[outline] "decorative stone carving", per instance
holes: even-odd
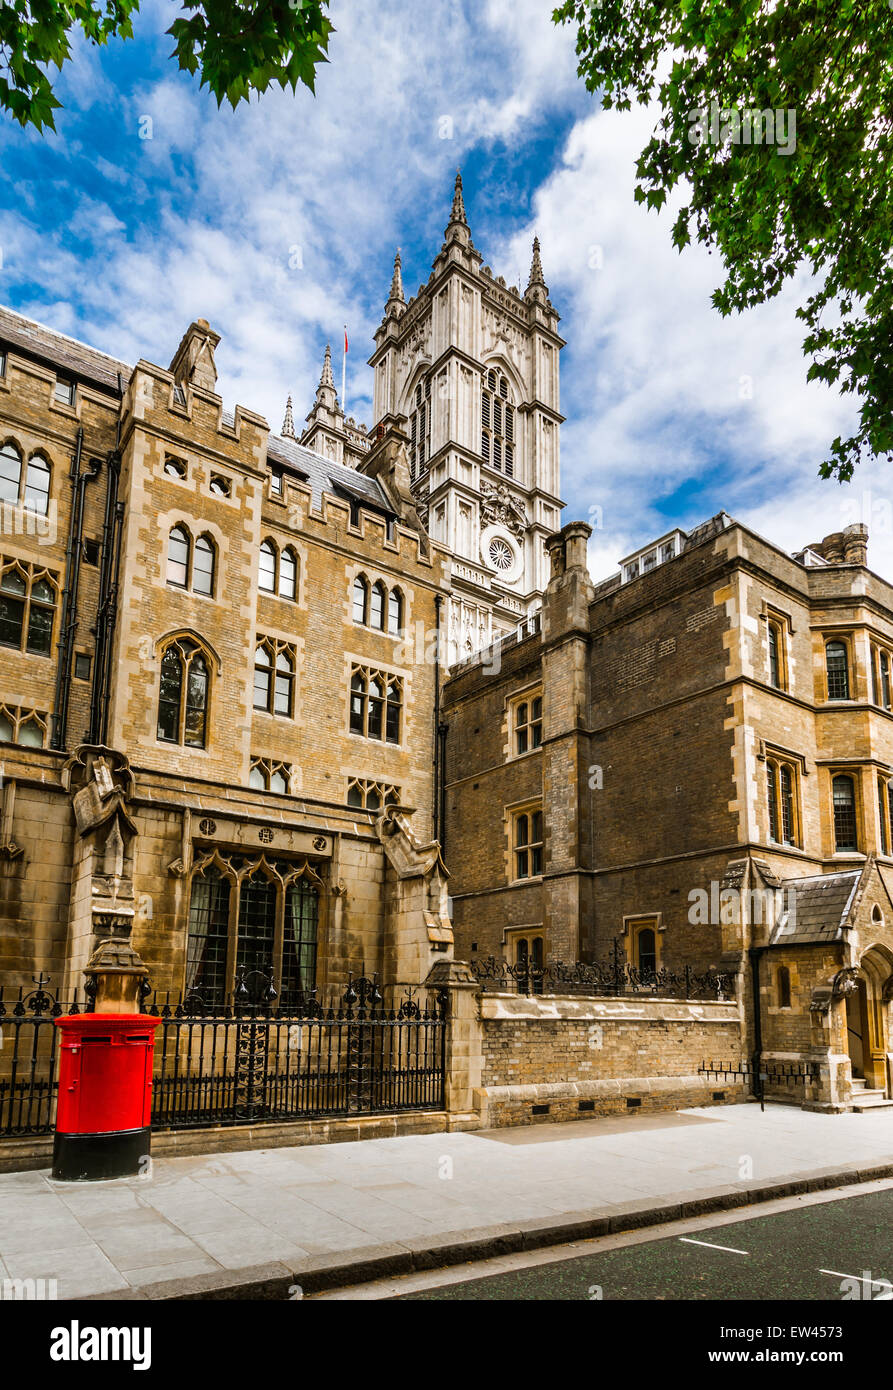
[[[481,485],[482,498],[480,511],[481,529],[493,524],[502,525],[520,540],[530,524],[523,504],[514,497],[505,483],[493,484],[483,479]]]

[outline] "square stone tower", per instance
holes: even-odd
[[[494,276],[473,244],[464,206],[461,174],[457,174],[451,213],[444,241],[426,285],[407,304],[404,295],[400,252],[371,362],[375,372],[374,415],[377,430],[398,423],[409,436],[411,485],[422,518],[432,538],[448,546],[454,555],[448,625],[450,664],[470,656],[538,613],[549,574],[544,539],[561,527],[559,353],[564,344],[543,276],[539,243],[535,239],[529,284],[525,293]]]

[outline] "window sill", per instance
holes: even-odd
[[[543,875],[532,876],[509,881],[508,886],[511,887],[523,886],[542,883]]]
[[[514,753],[509,756],[506,762],[515,762],[523,760],[542,752],[542,744],[540,746],[530,749],[523,753]]]
[[[376,747],[392,748],[396,750],[402,749],[405,746],[399,742],[395,743],[388,740],[377,739],[353,730],[348,730],[350,735]]]

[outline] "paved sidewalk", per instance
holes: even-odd
[[[507,1234],[529,1229],[533,1243],[548,1243],[548,1230],[600,1216],[642,1225],[654,1207],[685,1203],[760,1200],[759,1186],[785,1181],[855,1182],[859,1173],[893,1162],[893,1110],[871,1114],[821,1115],[783,1106],[745,1104],[644,1116],[607,1118],[505,1130],[400,1137],[353,1143],[156,1160],[151,1176],[98,1184],[56,1184],[46,1171],[0,1174],[0,1279],[55,1278],[60,1298],[101,1294],[129,1296],[167,1280],[195,1280],[195,1289],[259,1278],[256,1267],[276,1265],[280,1285],[323,1267],[414,1251],[430,1263],[439,1263],[431,1248],[479,1235],[484,1253],[498,1253],[500,1226]],[[151,1297],[185,1291],[151,1289]]]

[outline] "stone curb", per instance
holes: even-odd
[[[403,1243],[380,1245],[307,1258],[290,1266],[276,1263],[236,1270],[227,1270],[95,1295],[76,1301],[113,1300],[248,1300],[281,1301],[396,1276],[442,1268],[664,1224],[836,1187],[865,1184],[893,1177],[893,1160],[870,1166],[856,1163],[816,1170],[788,1179],[766,1182],[738,1182],[731,1187],[670,1194],[664,1200],[647,1199],[611,1208],[597,1208],[568,1215],[441,1234]]]

